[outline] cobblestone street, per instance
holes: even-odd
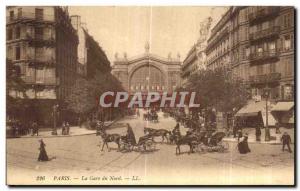
[[[191,184],[293,184],[294,178],[294,153],[281,152],[281,145],[277,145],[250,143],[251,153],[244,155],[238,153],[235,142],[229,142],[229,150],[224,153],[213,152],[188,154],[189,146],[182,146],[181,150],[184,152],[180,155],[175,155],[175,145],[171,145],[166,143],[160,143],[161,139],[157,138],[156,150],[152,152],[143,153],[135,151],[124,153],[117,151],[117,145],[114,143],[109,143],[110,151],[105,148],[101,153],[101,138],[94,135],[83,135],[81,136],[59,137],[48,137],[43,139],[46,144],[46,149],[49,156],[52,160],[48,162],[37,162],[39,143],[37,137],[10,139],[7,140],[7,170],[8,180],[15,184],[22,184],[22,182],[30,182],[35,185],[40,183],[65,184],[148,184],[151,178],[151,184],[176,184],[175,180],[179,178],[185,182]],[[159,123],[148,123],[143,121],[142,118],[128,117],[117,122],[120,123],[130,123],[134,130],[141,125],[153,128],[161,128],[170,130],[177,124],[172,117],[165,118],[159,112]],[[117,128],[112,125],[108,133],[113,133],[126,134],[126,127]],[[61,176],[67,176],[69,177],[62,180]],[[185,134],[183,127],[181,129],[182,134]],[[165,176],[165,179],[155,178]]]

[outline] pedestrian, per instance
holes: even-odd
[[[246,133],[242,140],[238,142],[238,149],[241,155],[242,154],[247,154],[248,152],[252,152],[251,151],[248,144],[248,134]]]
[[[49,159],[45,148],[46,144],[42,141],[44,140],[43,139],[39,140],[40,144],[40,149],[39,147],[40,152],[38,157],[38,161],[49,161]]]
[[[233,137],[236,138],[237,132],[237,126],[235,124],[233,127]]]
[[[36,121],[36,129],[35,132],[36,130],[36,135],[39,136],[39,125]]]
[[[98,120],[96,126],[96,136],[100,135],[101,129],[101,122],[102,121]]]
[[[11,125],[12,131],[12,136],[15,137],[16,135],[16,125],[17,127],[16,122],[13,118]]]
[[[282,150],[284,153],[285,145],[287,145],[289,152],[292,153],[290,146],[291,140],[291,139],[290,135],[286,132],[285,131],[281,138],[282,144],[283,144],[282,149]]]
[[[65,135],[66,125],[65,121],[63,121],[62,126],[62,133],[60,134]]]
[[[131,124],[127,124],[127,138],[131,144],[132,145],[136,145],[136,141],[134,133],[131,126],[129,125]]]
[[[243,136],[242,129],[240,128],[239,127],[237,131],[238,137],[238,143],[239,141]]]
[[[66,122],[66,134],[69,135],[70,131],[70,126],[68,122]]]
[[[255,134],[256,132],[256,141],[261,141],[261,131],[260,126],[257,126],[256,129]]]
[[[191,136],[193,133],[193,129],[191,128],[190,127],[186,133],[186,137]]]
[[[78,117],[78,125],[80,129],[81,127],[81,117]]]
[[[36,121],[35,120],[32,124],[32,135],[30,136],[34,136],[36,133],[38,136],[38,125]]]
[[[280,134],[281,133],[280,130],[280,126],[278,122],[275,124],[276,128],[276,134]]]
[[[180,130],[180,126],[178,122],[177,123],[173,130],[172,129],[172,134],[177,137],[177,136],[180,137],[181,135]]]

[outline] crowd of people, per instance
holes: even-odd
[[[23,123],[18,120],[14,119],[9,119],[7,122],[7,137],[18,137],[26,135],[37,136],[39,136],[41,125],[36,121],[34,121]],[[61,127],[61,135],[69,135],[70,133],[70,126],[69,122],[65,121],[63,121]]]
[[[192,115],[186,115],[185,113],[178,110],[170,110],[166,111],[179,122],[188,128],[187,134],[195,130],[199,131],[203,131],[203,130],[208,132],[207,137],[211,137],[212,133],[216,131],[216,126],[215,117],[208,117],[204,114],[200,112]],[[231,117],[231,122],[230,122],[226,132],[227,136],[232,136],[237,139],[237,146],[238,150],[241,154],[245,154],[251,152],[248,143],[248,139],[249,133],[243,133],[242,121]],[[287,151],[292,152],[290,147],[291,141],[290,135],[286,132],[284,132],[281,138],[282,147],[282,151],[285,151],[285,146],[289,150]],[[261,142],[262,129],[264,125],[261,121],[260,123],[256,123],[255,128],[255,137],[257,142]],[[173,130],[176,134],[180,135],[179,128],[179,123],[178,123]],[[279,126],[277,123],[275,127],[276,129],[276,134],[280,134]],[[228,132],[232,129],[232,134]]]

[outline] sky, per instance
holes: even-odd
[[[167,59],[169,52],[175,58],[179,52],[182,61],[186,56],[188,52],[195,43],[199,37],[200,22],[210,16],[213,18],[213,25],[217,22],[226,11],[226,7],[199,7],[195,6],[185,7],[174,6],[146,7],[137,7],[115,6],[105,7],[95,6],[91,7],[75,6],[69,6],[69,15],[81,15],[81,21],[86,23],[89,34],[93,36],[105,52],[112,65],[115,59],[114,54],[118,53],[119,57],[123,57],[125,51],[128,58],[137,56],[145,52],[145,45],[148,41],[150,45],[150,53],[156,54]]]

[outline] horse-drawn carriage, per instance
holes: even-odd
[[[215,132],[210,138],[206,137],[203,140],[201,144],[196,145],[196,148],[197,152],[203,153],[204,152],[224,152],[228,150],[229,149],[229,145],[228,142],[224,142],[223,139],[226,135],[224,132]]]
[[[155,142],[152,139],[152,137],[146,135],[139,138],[138,142],[136,142],[132,141],[127,135],[121,137],[120,146],[120,151],[123,152],[129,152],[133,151],[144,152],[154,151],[156,148]]]
[[[105,145],[109,151],[111,149],[108,147],[108,143],[113,142],[111,143],[116,143],[118,146],[118,151],[123,152],[129,152],[133,151],[144,152],[154,151],[155,149],[155,143],[153,139],[153,135],[149,133],[145,135],[144,129],[140,123],[137,123],[135,128],[132,128],[128,123],[126,124],[119,124],[121,129],[122,128],[127,127],[127,132],[125,135],[113,133],[111,134],[106,133],[106,130],[101,130],[99,135],[101,136],[103,143],[102,148],[102,152]]]
[[[224,152],[229,149],[229,144],[226,142],[222,141],[226,134],[223,132],[217,132],[211,135],[206,131],[201,131],[203,132],[193,132],[184,136],[171,134],[171,143],[175,141],[176,147],[176,154],[180,154],[180,146],[183,145],[187,145],[191,148],[190,149],[189,153],[194,152],[202,153],[205,152]]]

